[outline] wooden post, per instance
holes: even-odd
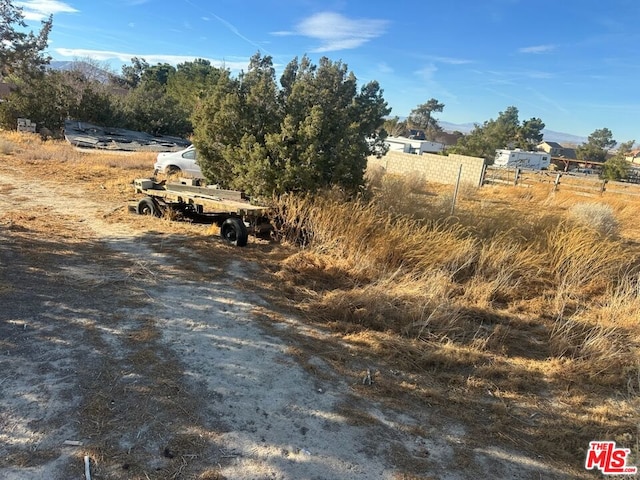
[[[520,167],[516,167],[515,171],[514,182],[514,186],[517,186],[519,177],[520,175]]]
[[[480,177],[480,181],[478,186],[481,187],[484,185],[485,181],[485,177],[487,169],[487,165],[485,160],[485,163],[483,163],[482,169]]]
[[[451,210],[450,214],[453,215],[454,213],[456,201],[459,189],[459,185],[461,180],[461,174],[463,165],[461,164],[460,163],[457,179],[455,186],[454,193],[452,200]]]
[[[559,172],[556,176],[554,183],[554,186],[553,190],[554,192],[557,191],[558,186],[560,183],[561,174]]]
[[[601,187],[600,192],[601,196],[605,191],[606,189],[606,183],[607,185],[608,181],[607,179],[604,179],[602,184]]]

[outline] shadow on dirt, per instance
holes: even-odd
[[[465,386],[453,383],[443,391],[438,384],[430,390],[416,384],[410,372],[394,373],[394,359],[379,360],[363,345],[345,346],[330,333],[302,326],[296,320],[276,321],[255,314],[256,307],[269,313],[271,307],[250,290],[257,267],[249,262],[232,259],[232,248],[220,243],[212,246],[208,255],[190,246],[183,236],[155,234],[94,239],[42,234],[25,224],[0,225],[0,302],[0,385],[0,474],[15,478],[70,478],[81,475],[83,455],[91,456],[97,478],[293,478],[390,478],[394,475],[412,475],[416,478],[460,478],[489,474],[505,478],[572,478],[529,457],[513,454],[502,448],[505,435],[535,452],[537,421],[552,422],[552,418],[537,419],[538,411],[514,411],[512,424],[505,423],[505,409],[515,408],[499,398],[465,396]],[[483,415],[485,443],[470,439],[464,423]],[[373,364],[379,367],[371,385],[363,385],[361,373]],[[392,391],[397,405],[377,401]],[[576,444],[576,451],[566,455],[581,459],[584,446]],[[82,446],[64,446],[66,440],[82,441]],[[407,409],[403,397],[418,409]]]

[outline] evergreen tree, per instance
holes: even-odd
[[[537,144],[543,139],[542,130],[546,125],[538,118],[532,118],[520,124],[518,117],[518,109],[511,105],[504,112],[500,112],[497,119],[486,120],[483,125],[476,125],[473,131],[459,139],[455,147],[449,151],[484,158],[488,160],[495,158],[496,149],[515,148],[520,148],[528,150],[534,149]]]
[[[607,128],[595,130],[588,138],[587,142],[579,146],[576,150],[576,155],[578,159],[596,162],[606,162],[608,151],[618,143],[613,138],[612,132]]]
[[[278,89],[271,57],[254,55],[247,71],[234,80],[227,72],[207,96],[194,114],[194,142],[200,153],[200,166],[209,180],[254,194],[268,195],[290,191],[311,191],[331,185],[336,185],[353,190],[362,184],[368,154],[382,141],[379,130],[389,110],[377,82],[370,82],[357,91],[357,80],[344,63],[322,58],[316,67],[307,57],[292,60],[285,69]]]
[[[8,75],[32,73],[39,70],[50,61],[50,57],[44,55],[43,52],[46,48],[48,43],[48,37],[52,27],[52,16],[42,22],[42,28],[37,34],[23,31],[26,25],[22,8],[17,6],[10,0],[0,0],[0,79]]]
[[[438,121],[433,116],[433,112],[442,112],[445,106],[433,97],[425,103],[417,106],[416,108],[412,110],[408,118],[408,123],[415,126],[420,129],[424,130],[428,139],[432,141],[437,133],[441,132],[442,128],[438,125]]]

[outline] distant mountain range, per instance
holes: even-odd
[[[556,142],[564,146],[575,145],[579,145],[587,142],[587,137],[579,136],[547,129],[543,129],[544,139],[546,141]],[[446,131],[451,132],[458,131],[466,134],[472,131],[475,127],[475,123],[467,123],[459,124],[443,121],[438,121],[438,124]]]

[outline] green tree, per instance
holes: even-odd
[[[197,59],[191,62],[185,62],[177,65],[175,73],[168,78],[167,87],[167,94],[175,98],[186,111],[193,112],[197,104],[205,97],[208,90],[214,87],[224,70],[212,66],[208,60],[201,59]]]
[[[17,117],[26,117],[37,123],[40,128],[45,127],[55,133],[61,132],[67,117],[109,126],[120,119],[115,99],[115,95],[111,92],[110,87],[97,80],[89,80],[81,70],[72,69],[67,71],[60,71],[50,70],[39,75],[15,79],[15,88],[9,96],[6,102],[0,103],[0,123],[7,128],[15,128]]]
[[[52,27],[52,16],[42,22],[41,30],[37,34],[23,31],[26,25],[22,8],[10,0],[0,0],[0,78],[15,73],[24,73],[39,69],[50,62],[50,57],[43,54],[48,44],[48,37]]]
[[[608,128],[596,129],[588,138],[586,143],[579,146],[576,150],[576,155],[578,159],[583,160],[597,162],[606,162],[608,151],[618,143],[613,138],[612,132]]]
[[[123,126],[130,129],[147,132],[156,135],[174,135],[183,136],[188,134],[191,130],[191,125],[189,121],[189,112],[182,108],[178,101],[166,94],[166,87],[155,80],[144,80],[139,86],[128,93],[120,102],[120,108],[123,118]]]
[[[433,116],[433,112],[442,112],[445,106],[433,97],[431,99],[412,110],[408,118],[408,122],[412,125],[424,130],[428,139],[432,140],[435,135],[442,130],[437,121]]]
[[[632,150],[635,142],[635,140],[621,143],[615,156],[605,161],[602,172],[602,178],[609,180],[620,180],[625,178],[628,176],[630,165],[626,158]]]
[[[1,120],[4,127],[14,129],[17,117],[27,117],[37,124],[39,128],[45,127],[55,132],[60,131],[76,97],[76,93],[68,82],[64,73],[53,71],[46,74],[22,78],[14,78],[15,88],[5,102],[0,103]]]
[[[131,65],[122,65],[122,77],[124,80],[125,85],[134,88],[140,84],[144,71],[149,68],[149,65],[144,58],[133,57],[131,60]]]
[[[531,118],[521,124],[518,117],[520,111],[514,106],[510,106],[504,112],[500,112],[497,118],[485,121],[483,125],[476,125],[473,131],[458,140],[457,144],[450,151],[467,155],[482,157],[488,160],[495,158],[495,151],[499,149],[512,148],[533,149],[543,137],[542,130],[545,125],[540,118]]]
[[[542,131],[545,127],[545,125],[540,118],[531,118],[531,119],[524,121],[520,127],[517,136],[516,145],[517,147],[527,151],[534,151],[543,139],[543,135]]]
[[[278,88],[271,57],[256,54],[251,60],[248,71],[235,79],[226,71],[196,110],[194,117],[194,142],[200,153],[200,165],[208,179],[230,187],[244,190],[252,194],[267,195],[289,191],[311,191],[331,185],[354,189],[362,184],[367,155],[383,140],[380,129],[389,110],[377,82],[369,82],[358,91],[355,76],[341,63],[322,58],[316,67],[305,55],[299,62],[297,57],[286,66]]]

